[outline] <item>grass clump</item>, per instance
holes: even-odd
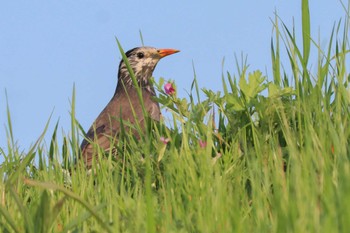
[[[275,32],[271,45],[273,76],[270,81],[259,70],[249,71],[245,61],[238,65],[236,74],[227,73],[222,76],[223,92],[216,92],[206,89],[202,89],[206,99],[199,101],[200,92],[195,77],[187,100],[162,92],[163,80],[156,84],[159,91],[158,101],[171,112],[173,121],[168,125],[149,122],[149,129],[139,141],[135,141],[131,135],[124,134],[116,147],[122,155],[120,160],[114,161],[111,155],[101,155],[94,165],[98,168],[90,176],[82,166],[73,166],[79,152],[79,136],[80,128],[75,118],[74,92],[72,104],[72,131],[64,137],[62,146],[57,141],[57,123],[48,149],[43,141],[43,136],[26,152],[21,152],[14,142],[9,111],[8,118],[7,151],[0,150],[5,159],[0,168],[0,227],[3,232],[346,232],[350,227],[350,198],[349,107],[350,100],[347,69],[349,13],[343,23],[336,25],[330,36],[327,48],[323,50],[310,36],[310,21],[308,1],[302,0],[302,46],[298,45],[294,29],[290,30],[277,17],[273,23]],[[318,56],[316,72],[310,72],[310,56],[315,51]],[[281,42],[286,49],[287,64],[281,64]],[[286,74],[289,66],[292,73]]]

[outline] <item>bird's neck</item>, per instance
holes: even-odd
[[[136,87],[132,82],[126,82],[122,79],[119,79],[118,82],[114,96],[119,95],[117,94],[125,93],[129,95],[136,94],[137,92],[137,88],[141,88],[140,89],[143,94],[143,96],[155,96],[156,94],[154,88],[152,84],[148,82],[147,83],[143,82],[137,84],[140,86]]]

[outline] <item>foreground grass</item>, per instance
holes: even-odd
[[[128,134],[122,136],[117,147],[122,156],[120,160],[114,162],[110,155],[101,155],[102,159],[96,162],[95,169],[90,176],[80,164],[72,167],[79,152],[79,128],[74,115],[74,98],[72,104],[72,131],[64,139],[63,145],[57,144],[57,127],[47,148],[40,137],[35,145],[26,153],[19,152],[12,136],[10,116],[8,126],[8,152],[0,151],[6,160],[0,167],[1,184],[0,227],[3,232],[207,232],[346,232],[350,227],[350,197],[349,108],[350,98],[348,85],[349,75],[346,70],[348,47],[348,20],[336,26],[329,39],[329,46],[323,51],[310,37],[310,28],[307,1],[303,2],[303,47],[297,46],[295,34],[276,19],[274,23],[276,35],[271,44],[273,72],[273,81],[269,82],[259,71],[249,72],[245,63],[237,67],[237,75],[223,75],[223,93],[215,93],[209,90],[202,90],[208,98],[197,103],[199,92],[195,79],[188,100],[166,95],[161,89],[163,80],[158,85],[160,103],[173,113],[173,122],[170,130],[166,127],[148,122],[148,130],[140,141],[136,141]],[[314,50],[318,54],[317,71],[313,74],[309,69],[309,56]],[[289,64],[281,64],[280,47],[286,48]],[[281,67],[291,67],[289,76]],[[162,137],[170,140],[166,145]],[[70,177],[66,170],[72,171]]]

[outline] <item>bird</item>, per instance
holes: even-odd
[[[123,126],[125,128],[127,124],[122,123],[125,121],[131,124],[136,124],[137,120],[142,127],[145,117],[139,97],[138,98],[137,88],[134,83],[123,59],[122,58],[119,65],[117,85],[114,94],[109,102],[95,120],[86,134],[80,146],[82,158],[86,167],[91,168],[93,159],[98,156],[96,144],[100,148],[105,151],[113,150]],[[156,95],[155,90],[150,80],[154,70],[160,59],[172,54],[179,52],[179,50],[173,49],[159,49],[152,47],[143,46],[131,49],[125,53],[126,57],[135,76],[139,90],[141,90],[144,107],[149,117],[156,121],[160,121],[161,113],[159,103],[153,99]],[[134,130],[133,134],[138,134]]]

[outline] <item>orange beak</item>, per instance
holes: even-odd
[[[170,49],[159,49],[157,50],[161,58],[162,58],[169,55],[179,52],[180,52],[180,50]]]

